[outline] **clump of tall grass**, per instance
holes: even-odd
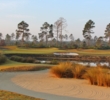
[[[85,71],[85,67],[82,65],[70,62],[62,62],[64,63],[60,63],[60,64],[55,66],[51,68],[51,73],[52,73],[58,77],[63,78],[74,78],[72,77],[77,78],[81,78]]]
[[[82,75],[85,73],[86,67],[80,64],[73,63],[72,65],[73,69],[72,68],[73,77],[76,78],[82,78]]]
[[[104,68],[100,66],[98,66],[94,68],[89,68],[83,76],[83,78],[89,80],[90,84],[92,85],[105,86],[110,86],[110,78],[109,69]]]
[[[72,68],[73,70],[72,63],[68,62],[63,62],[61,63],[60,64],[55,66],[51,68],[50,72],[56,76],[62,78],[72,78],[73,77]]]

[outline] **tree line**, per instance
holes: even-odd
[[[6,45],[15,45],[25,47],[35,47],[33,48],[40,47],[56,47],[64,49],[73,48],[86,48],[103,49],[110,49],[110,23],[107,25],[105,31],[104,36],[100,36],[98,37],[96,36],[92,37],[93,32],[94,33],[93,29],[95,28],[95,22],[91,20],[87,21],[88,22],[84,25],[84,29],[82,30],[82,34],[84,38],[82,41],[80,38],[79,38],[75,40],[73,34],[63,34],[65,30],[65,33],[66,31],[67,23],[65,19],[61,17],[53,24],[49,24],[48,22],[44,22],[40,28],[40,30],[41,32],[36,35],[31,34],[29,28],[28,28],[29,26],[30,25],[23,21],[21,22],[17,25],[16,33],[6,34],[5,39],[5,41],[4,39]],[[2,33],[0,33],[0,42],[2,45]]]

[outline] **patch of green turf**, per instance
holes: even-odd
[[[110,50],[103,50],[89,49],[74,49],[60,50],[57,48],[34,48],[36,49],[30,48],[26,49],[22,48],[19,48],[15,46],[7,46],[2,48],[6,48],[9,50],[1,50],[0,52],[4,54],[11,54],[15,53],[20,54],[53,54],[55,52],[72,52],[77,53],[81,55],[102,55],[106,56],[110,55]]]
[[[2,90],[0,90],[0,100],[44,100],[42,99],[37,98],[26,96],[24,95],[11,92]]]
[[[7,62],[1,65],[0,66],[0,72],[6,72],[4,71],[8,72],[7,71],[11,72],[14,71],[12,72],[17,71],[36,71],[48,69],[52,67],[53,66],[55,65],[47,64],[36,64],[26,63],[22,63],[14,61],[12,61],[8,59]]]

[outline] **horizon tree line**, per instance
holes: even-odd
[[[103,46],[104,43],[106,43],[106,45],[110,46],[110,22],[106,27],[104,35],[106,36],[99,36],[101,37],[94,36],[96,37],[92,38],[92,34],[94,33],[93,29],[95,28],[95,23],[91,20],[90,20],[87,22],[86,23],[83,30],[82,29],[82,34],[84,38],[84,40],[83,41],[79,40],[81,39],[79,38],[75,40],[73,34],[67,35],[69,34],[63,34],[63,31],[66,31],[67,23],[65,19],[61,17],[62,18],[60,18],[53,24],[49,24],[48,22],[44,22],[42,26],[40,27],[40,31],[42,32],[38,33],[38,38],[37,35],[33,35],[28,31],[30,31],[28,27],[30,26],[25,22],[23,21],[17,24],[18,28],[16,31],[16,34],[12,33],[13,34],[6,34],[5,39],[5,40],[8,45],[11,41],[16,40],[16,45],[18,42],[20,37],[21,37],[21,41],[20,45],[24,45],[26,43],[24,42],[29,42],[30,38],[31,35],[31,39],[33,43],[34,44],[39,43],[43,44],[44,42],[45,46],[47,46],[54,43],[54,46],[59,47],[63,47],[63,42],[69,42],[70,47],[75,46],[79,47],[84,46],[88,47],[91,46],[91,40],[95,41],[94,42],[93,45],[99,47]],[[0,43],[2,39],[2,33],[0,33]],[[107,45],[107,39],[109,40]],[[38,40],[39,38],[39,42]]]

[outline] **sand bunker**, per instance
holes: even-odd
[[[110,88],[104,87],[102,87],[90,85],[89,84],[87,80],[70,79],[63,79],[52,77],[50,73],[49,75],[49,70],[45,70],[47,71],[34,72],[28,73],[30,74],[25,74],[19,75],[13,78],[12,79],[13,82],[18,85],[24,88],[35,91],[40,92],[54,94],[64,96],[75,97],[79,98],[83,98],[99,100],[110,100]]]

